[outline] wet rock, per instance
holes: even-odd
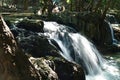
[[[5,21],[7,25],[10,29],[12,33],[15,37],[18,36],[19,32],[20,31],[16,30],[14,26],[16,25],[12,24],[13,23],[9,20],[5,20]]]
[[[113,27],[114,33],[115,33],[115,37],[119,42],[120,40],[120,28],[118,27]]]
[[[20,46],[23,50],[24,52],[31,55],[35,57],[39,57],[51,55],[52,56],[58,56],[58,52],[57,49],[50,45],[48,41],[47,36],[44,36],[44,33],[38,32],[38,33],[30,31],[31,30],[28,30],[16,27],[16,26],[9,21],[6,21],[9,26],[11,31],[14,35]]]
[[[31,36],[25,37],[19,37],[22,39],[18,40],[21,47],[26,53],[30,54],[35,57],[51,56],[59,56],[57,49],[50,45],[46,37],[44,36],[40,36],[31,34]]]
[[[50,67],[50,64],[53,64],[53,62],[45,59],[43,58],[35,58],[31,57],[29,59],[30,61],[33,65],[34,67],[35,65],[35,69],[40,73],[38,74],[42,75],[42,78],[40,79],[45,80],[59,80],[58,77],[57,73],[54,71],[55,70]]]
[[[114,32],[115,39],[114,39],[112,44],[105,44],[105,48],[107,50],[103,52],[109,52],[107,51],[112,52],[116,52],[120,51],[120,28],[118,27],[112,27]]]
[[[113,42],[113,38],[111,32],[112,34],[112,30],[109,22],[105,20],[104,21],[99,27],[97,27],[98,32],[96,33],[97,35],[96,36],[98,37],[99,45],[100,46],[111,45]],[[97,33],[98,33],[99,34],[97,34]]]
[[[79,66],[73,63],[67,61],[62,58],[58,57],[54,57],[50,56],[49,57],[35,58],[32,57],[29,59],[32,64],[34,65],[37,70],[41,72],[42,70],[42,74],[40,75],[44,74],[47,76],[42,76],[42,79],[45,80],[85,80],[85,75],[83,69]]]
[[[83,70],[80,66],[73,63],[67,61],[63,59],[57,58],[58,59],[54,59],[55,67],[56,67],[55,72],[57,73],[60,80],[85,80],[85,74]]]
[[[44,32],[43,29],[44,24],[43,21],[37,20],[24,19],[18,23],[17,26],[17,27],[21,28],[35,32]]]
[[[12,26],[12,23],[8,20],[5,21],[8,27]]]

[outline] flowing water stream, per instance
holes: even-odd
[[[47,37],[48,35],[48,39],[51,44],[52,45],[59,49],[61,55],[67,60],[71,62],[76,63],[82,66],[86,74],[86,80],[120,80],[120,73],[119,68],[115,62],[113,66],[112,63],[107,60],[102,57],[104,56],[101,56],[99,52],[94,45],[83,36],[79,33],[76,33],[75,30],[67,26],[58,24],[59,23],[53,22],[44,22],[44,29],[45,33],[44,33]]]
[[[59,24],[55,22],[44,22],[44,33],[43,35],[48,37],[50,44],[57,48],[62,56],[67,60],[71,62],[79,64],[84,70],[86,74],[86,80],[120,80],[120,59],[119,53],[117,56],[113,55],[108,55],[104,56],[105,58],[101,55],[94,45],[83,36],[79,33],[78,33],[73,29],[71,27]],[[24,39],[28,38],[28,40],[31,36],[35,36],[37,34],[32,32],[27,31],[24,29],[16,28],[18,27],[14,26],[13,25],[12,30],[19,33],[20,32],[18,39],[19,41],[23,41],[20,39]],[[29,36],[30,35],[29,37],[25,37],[26,32]],[[114,61],[118,61],[119,62],[118,66],[117,63]],[[114,36],[111,37],[114,39]],[[111,57],[112,56],[114,57]]]

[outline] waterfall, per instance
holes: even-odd
[[[117,45],[118,43],[118,42],[115,38],[114,34],[113,27],[119,27],[118,24],[119,24],[114,15],[107,14],[106,17],[105,21],[108,25],[110,30],[111,38],[112,38],[111,41],[112,39],[112,44],[113,44]]]
[[[114,79],[113,73],[116,75],[120,75],[118,73],[114,73],[114,71],[117,71],[118,69],[113,67],[113,66],[108,65],[106,60],[102,57],[94,45],[83,36],[79,33],[76,33],[75,30],[67,26],[58,24],[59,23],[53,22],[44,22],[44,33],[47,37],[48,35],[48,39],[51,44],[52,45],[59,49],[61,55],[67,60],[71,62],[76,63],[82,66],[86,74],[86,80],[101,80],[99,79],[103,80],[119,80],[119,77],[118,79],[115,77]]]
[[[116,44],[117,42],[116,38],[115,40],[113,29],[112,26],[110,22],[105,20],[105,21],[108,25],[110,32],[112,43],[112,44]]]

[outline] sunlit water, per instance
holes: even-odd
[[[44,22],[45,25],[44,26],[45,35],[48,36],[48,39],[51,44],[60,50],[60,54],[66,59],[71,62],[74,62],[82,66],[86,74],[86,80],[120,80],[120,73],[119,68],[116,63],[115,61],[113,65],[113,61],[112,63],[111,60],[104,59],[100,54],[93,44],[86,39],[85,37],[78,33],[73,33],[76,32],[72,29],[66,26],[58,24],[55,22]]]

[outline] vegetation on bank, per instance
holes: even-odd
[[[57,6],[59,11],[65,10],[63,11],[78,12],[92,12],[99,13],[103,15],[108,11],[106,10],[117,10],[115,11],[119,10],[120,6],[119,3],[120,5],[120,1],[118,0],[113,0],[115,1],[111,0],[2,0],[0,1],[1,3],[0,5],[1,11],[7,11],[7,10],[12,12],[12,10],[15,11],[20,12],[18,11],[22,12],[25,11],[26,13],[26,11],[30,12],[34,12],[40,10],[41,10],[41,14],[47,14],[48,12],[48,15],[52,13],[53,12],[51,11],[56,12],[58,11],[55,9]]]

